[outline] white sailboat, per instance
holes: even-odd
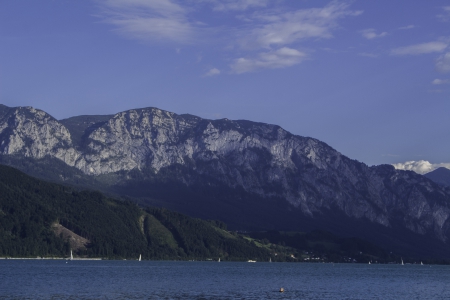
[[[272,261],[270,257],[269,259],[269,263],[273,262]]]
[[[141,255],[140,253],[138,261],[141,261]]]
[[[219,257],[218,262],[220,262],[221,261]]]
[[[70,260],[73,260],[73,256],[72,249],[70,255]]]
[[[423,262],[421,260],[421,265],[423,265]]]
[[[401,265],[404,265],[403,259],[401,257]]]

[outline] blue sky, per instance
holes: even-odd
[[[46,111],[58,119],[85,114],[109,114],[140,107],[156,107],[177,113],[188,113],[207,118],[245,119],[276,124],[295,134],[320,139],[345,155],[369,165],[413,161],[427,161],[433,167],[450,162],[450,2],[445,0],[365,0],[343,1],[299,0],[102,0],[29,0],[9,1],[0,1],[0,103],[10,106],[32,106]]]

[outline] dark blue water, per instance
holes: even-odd
[[[18,260],[0,260],[0,299],[410,299],[450,299],[450,266],[389,265],[278,263],[194,262],[113,261]],[[278,292],[281,287],[285,289],[284,293]]]

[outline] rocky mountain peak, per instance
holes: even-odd
[[[278,199],[288,207],[285,213],[296,211],[299,218],[318,218],[322,216],[345,216],[346,220],[362,220],[387,228],[398,226],[411,232],[422,235],[430,234],[445,242],[450,236],[450,194],[445,190],[423,176],[410,172],[396,170],[391,166],[385,165],[372,167],[348,158],[326,144],[316,139],[291,134],[279,126],[242,120],[209,120],[186,114],[180,115],[155,108],[134,109],[107,116],[79,116],[59,121],[42,111],[28,107],[10,108],[0,105],[0,150],[3,155],[21,155],[37,159],[52,157],[91,176],[115,174],[115,183],[125,187],[129,184],[149,186],[145,193],[151,194],[161,182],[173,182],[187,188],[225,190],[248,195],[263,202],[269,199]]]
[[[69,156],[74,154],[71,149],[72,145],[71,137],[69,131],[53,117],[45,112],[31,107],[21,107],[7,108],[5,105],[0,112],[0,135],[1,139],[0,150],[1,154],[18,154],[26,156],[24,157],[42,158],[48,155],[53,156],[70,164],[71,161]]]

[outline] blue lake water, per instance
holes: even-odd
[[[289,263],[191,262],[145,261],[85,261],[45,260],[0,260],[0,299],[450,299],[450,266],[388,265]],[[286,290],[283,294],[279,292],[281,286]]]

